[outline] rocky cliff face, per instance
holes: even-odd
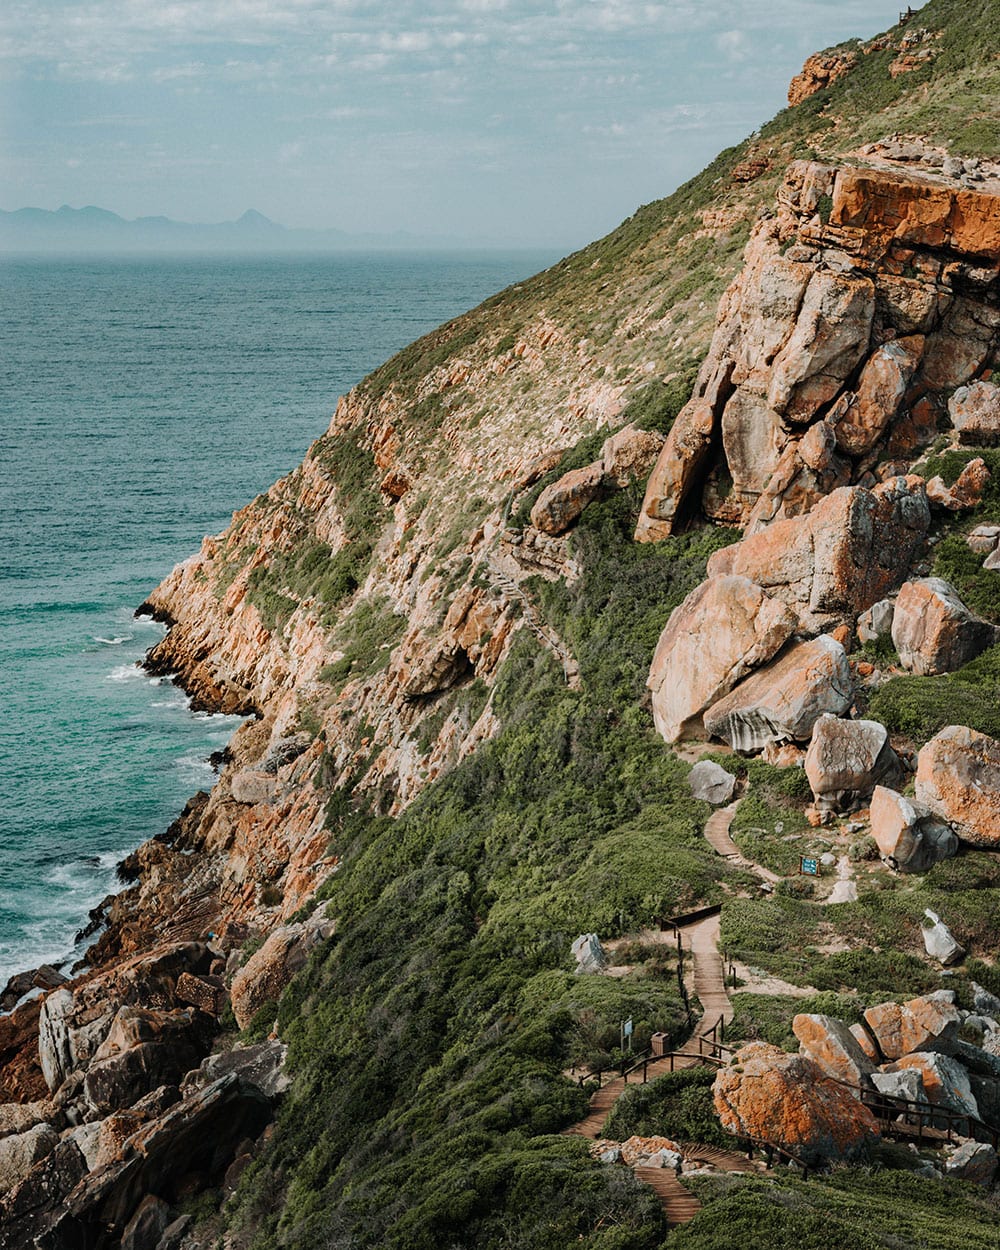
[[[742,528],[744,537],[712,555],[705,580],[678,606],[661,639],[650,676],[653,718],[664,739],[713,733],[742,751],[814,737],[807,766],[819,807],[852,804],[865,784],[899,785],[902,766],[880,724],[850,718],[857,668],[847,653],[854,631],[891,629],[894,592],[911,579],[895,606],[913,671],[940,672],[941,654],[965,654],[966,619],[944,610],[934,634],[905,627],[907,601],[929,594],[922,572],[934,510],[960,510],[984,490],[983,464],[949,488],[910,470],[950,419],[964,444],[1000,442],[992,372],[1000,360],[1000,177],[988,161],[962,162],[931,143],[894,140],[827,161],[791,160],[801,136],[774,130],[733,152],[666,204],[647,206],[612,236],[406,350],[345,397],[303,462],[168,576],[142,607],[170,626],[148,665],[175,676],[197,707],[245,714],[211,794],[196,796],[175,824],[124,861],[124,889],[94,917],[100,936],[70,981],[46,974],[18,987],[0,1024],[0,1246],[176,1245],[186,1230],[165,1224],[175,1205],[209,1181],[231,1193],[286,1082],[278,1037],[208,1056],[229,1010],[240,1028],[253,1027],[314,953],[339,937],[315,897],[339,870],[337,830],[355,808],[394,819],[501,730],[495,693],[519,634],[530,634],[562,675],[567,699],[582,688],[579,660],[540,609],[539,584],[564,593],[583,577],[572,531],[593,504],[645,494],[635,537],[646,543],[673,536],[693,522]],[[995,812],[982,810],[972,760],[995,766],[995,742],[965,733],[930,743],[917,775],[921,812],[993,845]],[[795,98],[830,93],[875,62],[903,55],[901,39],[808,64]],[[491,902],[462,868],[448,880],[477,934]],[[593,871],[597,894],[613,873],[564,860],[559,873]],[[587,707],[612,733],[620,710]],[[635,704],[623,719],[648,724],[650,711]],[[691,362],[708,350],[689,399]],[[977,649],[995,636],[975,620]],[[518,843],[515,855],[530,863],[536,848]],[[551,1128],[566,1110],[537,1118]]]

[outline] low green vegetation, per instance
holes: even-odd
[[[397,820],[375,817],[349,788],[332,793],[327,821],[342,867],[325,888],[338,935],[284,994],[276,1014],[295,1080],[272,1143],[242,1184],[229,1217],[243,1245],[263,1248],[347,1242],[409,1250],[450,1244],[501,1245],[501,1234],[521,1246],[655,1247],[666,1234],[659,1208],[634,1189],[628,1173],[594,1167],[583,1144],[549,1136],[584,1113],[587,1096],[561,1072],[613,1055],[621,1020],[632,1015],[640,1042],[655,1028],[679,1042],[686,1020],[672,965],[651,959],[626,978],[574,977],[568,946],[581,931],[614,936],[738,887],[744,878],[719,862],[700,835],[708,807],[691,799],[684,766],[664,749],[641,706],[652,647],[672,607],[703,577],[707,557],[725,536],[693,534],[653,548],[631,544],[634,509],[611,499],[591,509],[573,544],[586,573],[574,590],[540,601],[577,647],[583,689],[571,692],[550,655],[522,633],[493,691],[503,733],[426,792]]]
[[[643,1084],[629,1087],[616,1103],[604,1126],[603,1134],[613,1140],[624,1141],[633,1135],[650,1136],[664,1136],[677,1141],[694,1141],[726,1147],[732,1146],[733,1140],[721,1127],[713,1109],[711,1089],[716,1070],[706,1067],[695,1067],[669,1073]]]
[[[950,1180],[930,1181],[898,1165],[911,1162],[898,1151],[880,1150],[872,1167],[838,1169],[828,1176],[811,1176],[806,1182],[780,1169],[767,1177],[726,1175],[693,1179],[690,1183],[705,1206],[692,1222],[673,1233],[668,1244],[681,1250],[717,1250],[724,1246],[767,1246],[769,1250],[864,1250],[957,1250],[995,1250],[997,1243],[995,1200],[973,1186]]]
[[[343,652],[342,657],[324,666],[319,673],[319,680],[339,690],[350,680],[371,675],[385,667],[393,649],[407,628],[407,618],[393,612],[391,603],[384,595],[360,599],[339,622],[332,639],[332,645]]]
[[[749,760],[736,765],[737,773],[747,777],[749,789],[741,801],[730,828],[732,839],[748,859],[780,874],[787,875],[798,872],[801,856],[821,854],[828,849],[828,842],[809,826],[804,814],[805,805],[811,801],[811,793],[803,768],[776,768],[760,760]],[[734,761],[728,761],[731,769]]]
[[[921,745],[947,725],[964,725],[993,737],[1000,737],[1000,645],[990,649],[955,673],[928,677],[906,676],[893,677],[875,693],[869,704],[868,714],[886,725],[891,732],[904,735]]]

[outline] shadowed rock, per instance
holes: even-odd
[[[906,872],[925,872],[936,863],[955,855],[960,844],[953,830],[926,807],[886,787],[876,785],[870,805],[871,827],[881,855],[896,869]]]
[[[892,785],[902,778],[902,769],[898,758],[889,744],[887,730],[879,722],[864,720],[846,721],[825,714],[816,721],[804,766],[818,808],[822,811],[849,811],[866,803],[877,784]]]
[[[901,588],[895,604],[891,633],[902,666],[921,676],[956,671],[995,642],[997,631],[993,625],[974,616],[961,601],[956,590],[943,579],[931,577],[906,582]]]
[[[846,653],[840,643],[828,635],[795,645],[776,660],[751,675],[703,714],[706,733],[724,740],[738,752],[761,751],[769,742],[808,741],[818,718],[823,714],[842,715],[850,708],[853,698],[853,685]]]

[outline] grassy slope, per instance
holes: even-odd
[[[503,674],[498,700],[504,732],[394,821],[370,817],[346,791],[330,794],[331,841],[346,865],[331,887],[329,907],[339,921],[338,935],[257,1025],[258,1033],[275,1017],[290,1046],[294,1085],[270,1145],[247,1175],[224,1219],[237,1246],[654,1247],[667,1235],[657,1207],[626,1171],[593,1166],[582,1143],[550,1136],[581,1113],[585,1099],[558,1074],[565,1063],[607,1051],[621,1017],[632,1013],[642,1029],[682,1027],[672,977],[656,969],[623,981],[572,978],[567,947],[577,932],[626,930],[675,908],[720,896],[717,868],[698,837],[705,811],[686,794],[684,771],[652,734],[641,687],[656,635],[675,603],[698,581],[717,535],[691,536],[654,548],[636,548],[628,541],[635,497],[591,508],[575,539],[586,577],[574,591],[547,590],[542,606],[573,640],[582,665],[583,689],[569,693],[548,658],[524,637]],[[390,389],[408,405],[418,435],[421,378],[453,355],[501,346],[529,320],[545,315],[594,344],[597,368],[617,371],[648,420],[662,413],[662,392],[635,372],[638,363],[654,355],[667,373],[683,375],[706,344],[716,297],[738,267],[740,248],[756,209],[769,202],[787,159],[815,153],[826,157],[890,130],[925,131],[971,153],[996,145],[995,133],[978,123],[996,106],[998,4],[932,0],[919,19],[928,26],[949,22],[934,66],[893,81],[886,75],[888,53],[871,54],[844,80],[763,128],[760,137],[728,152],[668,200],[644,207],[607,238],[417,342],[362,384],[371,396]],[[676,1243],[711,1246],[719,1228],[754,1228],[766,1201],[773,1244],[814,1245],[835,1217],[842,1246],[896,1246],[886,1213],[923,1202],[906,1183],[856,1175],[807,1189],[784,1181],[780,1197],[761,1182],[705,1189],[706,1211]],[[934,1189],[934,1202],[949,1202],[949,1228],[928,1217],[907,1245],[981,1245],[982,1212],[966,1190]],[[731,180],[732,169],[755,147],[772,150],[772,169],[747,187]],[[695,238],[705,207],[735,209],[741,221],[723,238]],[[782,899],[772,925],[808,925],[807,904]],[[884,915],[861,904],[858,924]]]

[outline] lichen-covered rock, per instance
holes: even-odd
[[[953,426],[958,434],[960,443],[976,446],[995,446],[1000,444],[1000,386],[992,382],[980,381],[958,388],[949,401],[948,407]]]
[[[905,872],[925,872],[936,863],[957,854],[959,842],[953,830],[922,804],[910,800],[896,791],[882,786],[876,786],[870,804],[871,827],[881,855],[889,862],[890,866]]]
[[[625,487],[633,481],[647,476],[660,453],[665,440],[659,432],[640,430],[630,423],[608,438],[602,446],[601,461],[605,481],[612,482],[621,487]]]
[[[934,477],[927,483],[926,490],[929,501],[949,511],[960,511],[976,507],[981,501],[987,485],[991,477],[990,471],[982,458],[976,458],[968,463],[962,470],[953,486],[947,486],[940,476]]]
[[[963,726],[948,726],[922,747],[918,755],[916,798],[953,828],[961,840],[972,845],[989,848],[1000,845],[1000,746],[997,740]]]
[[[886,729],[878,722],[864,720],[846,721],[825,714],[816,721],[804,766],[819,811],[849,811],[867,802],[877,785],[893,785],[902,778],[902,769],[898,758],[890,746]]]
[[[586,467],[566,473],[559,480],[543,490],[533,506],[530,513],[531,525],[546,534],[557,535],[562,533],[575,523],[586,506],[597,497],[604,480],[604,468],[602,460]]]
[[[853,51],[848,52],[818,53],[807,58],[800,73],[792,78],[788,91],[788,104],[793,107],[817,92],[824,89],[848,72],[857,60],[857,53]]]
[[[273,930],[259,950],[254,953],[233,977],[230,992],[233,1013],[240,1027],[244,1029],[264,1003],[276,1001],[294,974],[303,967],[313,948],[332,934],[334,926],[321,915],[299,924],[283,926]]]
[[[1000,525],[990,524],[982,524],[973,528],[967,536],[966,541],[972,551],[984,555],[995,552],[1000,544]]]
[[[794,645],[777,659],[748,677],[703,714],[707,734],[723,739],[739,752],[760,751],[770,742],[807,741],[818,718],[825,713],[840,716],[849,709],[853,700],[853,685],[850,668],[843,646],[828,634],[817,639]]]
[[[862,486],[840,488],[817,504],[807,515],[779,521],[710,557],[708,575],[730,574],[746,577],[797,611],[804,629],[819,632],[824,626],[856,615],[887,595],[903,581],[926,536],[930,516],[922,478],[894,477],[870,490]]]
[[[714,1106],[724,1128],[735,1135],[763,1140],[788,1148],[809,1165],[828,1160],[854,1159],[863,1156],[880,1135],[877,1124],[870,1111],[846,1088],[825,1075],[818,1065],[804,1056],[787,1054],[776,1047],[762,1043],[752,1043],[738,1050],[730,1066],[720,1070],[713,1085]]]
[[[862,370],[856,391],[844,406],[835,425],[837,443],[840,450],[851,456],[862,456],[877,444],[896,415],[923,352],[924,338],[918,335],[892,341],[882,345],[868,358]]]
[[[647,684],[651,691],[655,726],[666,741],[671,743],[688,734],[702,730],[701,714],[754,668],[768,661],[786,642],[795,628],[796,618],[786,605],[766,594],[759,586],[739,576],[711,577],[692,592],[672,614],[658,642]]]
[[[942,578],[930,577],[904,582],[896,601],[892,626],[892,639],[903,667],[923,676],[955,671],[994,643],[997,630],[990,623],[975,617],[961,601],[956,590]]]
[[[890,1066],[890,1072],[912,1069],[920,1074],[926,1099],[931,1106],[944,1108],[959,1113],[979,1118],[979,1108],[971,1087],[969,1074],[960,1062],[951,1056],[943,1053],[924,1051],[905,1055]]]
[[[719,764],[711,760],[702,760],[695,764],[688,776],[688,783],[694,798],[702,801],[706,801],[716,805],[728,803],[732,799],[737,779]]]
[[[920,1051],[951,1051],[954,1047],[961,1022],[961,1014],[955,1005],[953,991],[943,990],[909,1000],[905,1003],[887,1002],[866,1009],[864,1016],[868,1028],[874,1036],[884,1060],[896,1060],[907,1054]]]
[[[199,1068],[187,1074],[182,1088],[185,1096],[193,1090],[203,1088],[234,1072],[245,1084],[254,1086],[270,1099],[277,1099],[287,1091],[292,1082],[283,1067],[288,1047],[275,1039],[249,1046],[238,1046],[228,1051],[215,1052],[204,1059]]]
[[[827,1076],[859,1086],[868,1086],[872,1075],[877,1069],[875,1064],[862,1049],[848,1027],[844,1022],[823,1014],[801,1013],[793,1018],[792,1029],[800,1044],[800,1052],[818,1065]]]

